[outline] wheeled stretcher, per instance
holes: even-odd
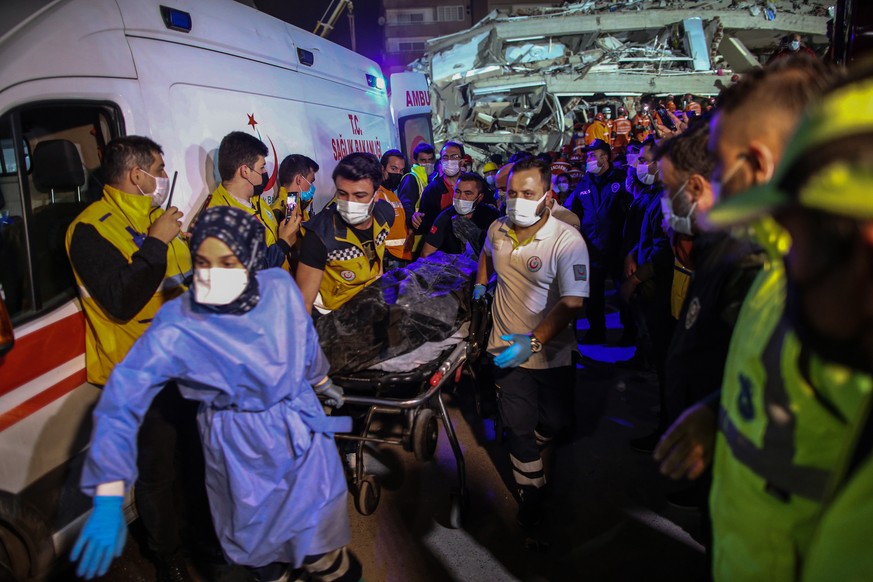
[[[345,405],[364,413],[354,434],[336,434],[337,439],[355,442],[353,463],[350,469],[351,487],[358,513],[370,516],[376,509],[380,499],[381,487],[374,475],[367,474],[364,461],[364,443],[398,445],[413,453],[418,461],[426,462],[432,459],[436,450],[440,422],[444,428],[455,459],[457,474],[457,486],[450,495],[449,523],[453,527],[460,527],[467,496],[465,469],[463,454],[443,397],[443,391],[465,368],[476,379],[476,365],[484,349],[490,326],[490,306],[486,299],[474,302],[470,321],[449,339],[419,348],[413,353],[405,355],[402,360],[417,366],[409,371],[399,371],[397,361],[377,366],[390,370],[370,369],[355,373],[332,376],[332,381],[345,389]],[[400,435],[382,435],[375,419],[380,415],[396,415],[402,418],[402,431]],[[437,355],[424,364],[416,365],[422,354],[433,354],[435,347],[439,349]]]

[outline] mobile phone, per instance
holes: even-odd
[[[289,193],[286,202],[286,218],[289,218],[296,209],[298,205],[298,199],[297,201],[298,193]]]

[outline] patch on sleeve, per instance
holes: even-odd
[[[430,234],[436,234],[438,230],[437,226],[433,225],[430,230]]]
[[[573,265],[574,277],[576,281],[587,281],[587,265],[583,264],[577,264]]]

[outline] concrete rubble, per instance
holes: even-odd
[[[761,65],[787,34],[798,32],[816,49],[827,45],[826,28],[830,16],[827,0],[589,0],[553,8],[543,7],[494,11],[468,30],[429,40],[425,55],[408,68],[427,74],[431,82],[435,142],[459,138],[481,162],[491,153],[508,153],[521,149],[558,150],[571,139],[574,124],[587,122],[600,108],[625,106],[632,116],[641,98],[691,94],[700,99],[715,95],[734,77]]]

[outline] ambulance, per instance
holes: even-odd
[[[84,319],[63,242],[68,224],[101,193],[100,158],[104,146],[117,135],[146,135],[162,146],[169,176],[174,183],[172,204],[182,209],[188,222],[219,182],[215,157],[223,135],[238,129],[259,137],[269,148],[267,198],[275,194],[278,165],[287,154],[302,153],[316,160],[322,170],[317,174],[315,208],[323,206],[333,196],[332,170],[342,157],[357,150],[380,154],[395,147],[431,140],[428,86],[423,76],[403,74],[393,92],[404,95],[393,109],[379,65],[357,54],[233,0],[25,0],[0,1],[0,291],[0,549],[0,579],[33,580],[44,578],[59,558],[65,557],[92,504],[77,488],[92,425],[90,416],[101,390],[85,381]]]

